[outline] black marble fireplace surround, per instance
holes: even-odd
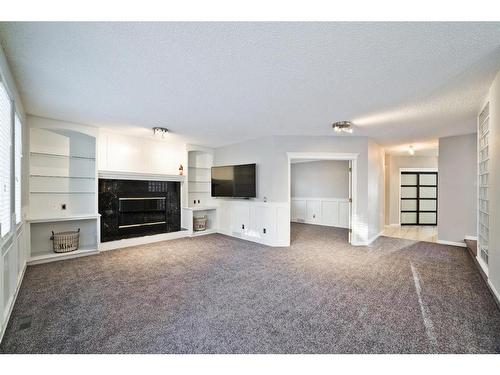
[[[101,242],[105,242],[122,239],[177,231],[181,230],[180,182],[112,179],[99,179],[99,197],[98,210],[101,215]]]

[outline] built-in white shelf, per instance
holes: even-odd
[[[62,260],[74,258],[91,255],[100,253],[96,246],[91,248],[83,248],[73,251],[65,253],[50,253],[33,256],[29,258],[27,262],[29,265],[40,264],[54,261],[58,260]]]
[[[207,229],[203,231],[193,231],[193,233],[189,236],[193,237],[196,237],[205,235],[217,233],[217,230],[214,228],[210,229]]]
[[[99,218],[100,214],[86,214],[84,215],[61,216],[45,217],[29,217],[28,216],[27,221],[31,223],[43,223],[52,222],[69,221],[86,220],[90,220]]]
[[[194,211],[202,211],[215,210],[218,208],[215,206],[195,206],[191,207],[184,207],[183,209]]]
[[[33,174],[29,176],[35,178],[52,178],[71,179],[84,179],[95,180],[95,177],[79,176],[68,176],[50,175]]]
[[[29,193],[34,194],[95,194],[95,192],[81,192],[71,191],[55,192],[45,191],[47,192],[37,191],[32,191]]]
[[[58,154],[50,153],[34,152],[30,152],[31,157],[32,156],[49,157],[61,158],[76,159],[82,159],[86,160],[95,161],[95,157],[82,156],[78,155],[70,155]]]

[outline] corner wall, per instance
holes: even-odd
[[[465,236],[477,236],[477,133],[465,135],[439,138],[438,187],[438,239],[443,241],[458,242],[463,242]]]

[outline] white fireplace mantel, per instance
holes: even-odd
[[[98,178],[110,179],[133,180],[138,180],[161,181],[176,181],[185,182],[185,176],[183,175],[161,174],[157,174],[134,172],[114,171],[98,170]]]

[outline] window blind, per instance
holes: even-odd
[[[12,132],[11,111],[11,101],[4,84],[0,81],[0,231],[2,237],[9,233],[11,225],[11,155],[12,140],[11,136]]]
[[[16,112],[15,117],[15,210],[16,224],[21,223],[21,172],[22,150],[22,124]]]

